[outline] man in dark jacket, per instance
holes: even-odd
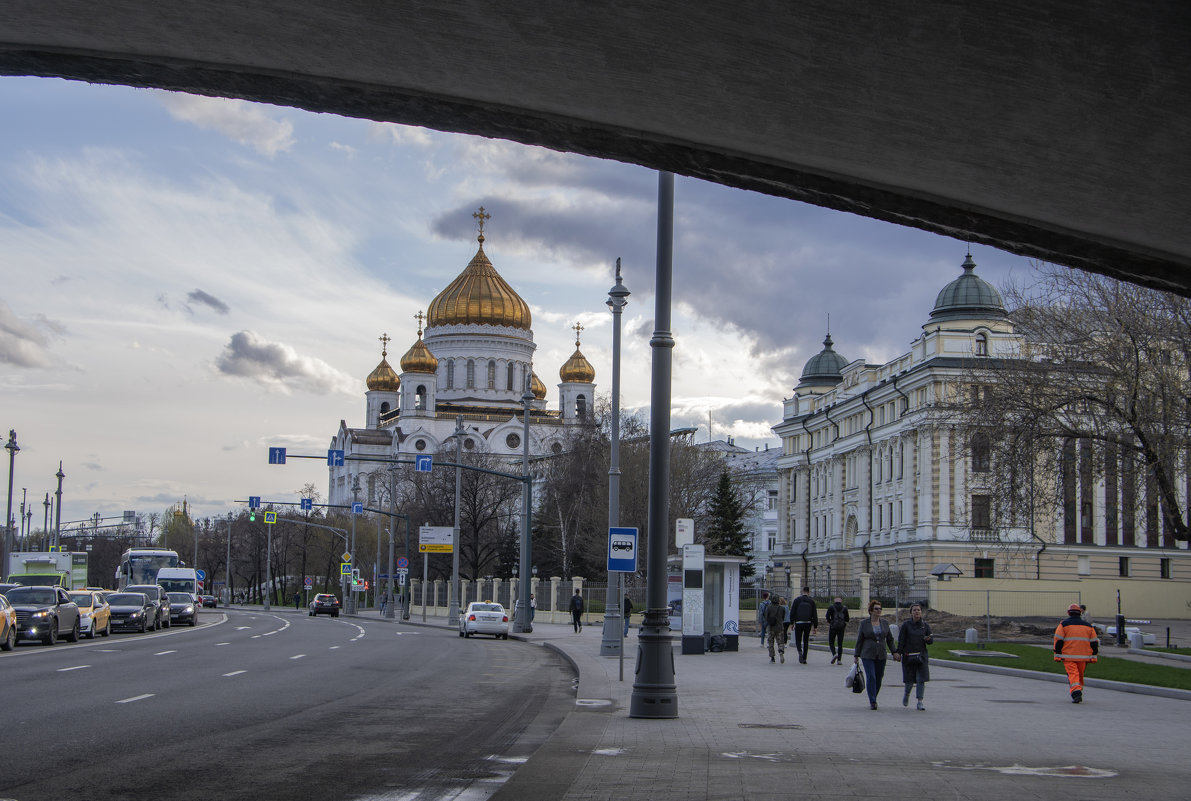
[[[574,632],[578,633],[582,628],[582,615],[585,608],[583,599],[580,590],[576,589],[570,601],[570,607],[573,622]]]
[[[765,622],[768,635],[768,648],[771,663],[775,662],[775,647],[783,664],[785,660],[786,633],[784,623],[784,608],[780,603],[780,598],[776,596],[771,596],[765,611]]]
[[[844,636],[849,618],[849,613],[840,596],[836,596],[832,605],[827,608],[825,618],[829,628],[829,646],[832,656],[831,664],[842,664],[842,647]]]
[[[766,613],[767,609],[770,604],[770,593],[767,591],[762,591],[761,598],[761,602],[758,607],[758,622],[760,629],[760,633],[761,647],[765,647],[766,641],[766,632],[767,628]]]
[[[800,664],[807,664],[807,657],[809,649],[809,637],[812,629],[817,633],[818,616],[817,607],[810,595],[809,587],[803,586],[801,595],[793,601],[791,612],[791,617],[794,628],[795,645],[798,651]]]

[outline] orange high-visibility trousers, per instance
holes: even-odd
[[[1063,660],[1070,687],[1070,692],[1082,691],[1084,675],[1087,664],[1085,660]]]

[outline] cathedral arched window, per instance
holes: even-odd
[[[991,468],[991,460],[990,443],[988,435],[982,432],[976,432],[971,437],[971,445],[972,467],[973,472],[989,472]]]
[[[587,400],[585,396],[580,393],[576,398],[576,414],[579,419],[586,419],[587,415]]]
[[[446,363],[446,389],[454,389],[454,383],[455,363],[453,359],[449,359]]]
[[[390,408],[390,404],[386,401],[381,403],[380,410],[380,415],[383,416],[389,412]]]
[[[487,385],[488,389],[495,389],[496,383],[496,364],[495,360],[488,360],[487,381]]]
[[[975,343],[975,354],[978,356],[988,356],[988,342],[987,335],[983,333],[976,334]]]
[[[475,387],[475,360],[469,359],[466,364],[466,388],[471,389]]]
[[[426,389],[424,385],[420,385],[416,388],[415,395],[415,409],[420,410],[424,410],[426,407]]]
[[[507,364],[506,389],[510,391],[514,390],[514,368],[511,362]]]

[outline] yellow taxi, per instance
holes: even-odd
[[[0,650],[11,651],[16,644],[17,620],[16,611],[2,594],[0,597]]]
[[[80,632],[83,636],[93,639],[98,635],[107,636],[111,633],[111,612],[104,593],[96,590],[77,590],[69,593],[70,597],[79,607],[80,623]]]

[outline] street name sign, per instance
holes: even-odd
[[[422,526],[419,530],[419,553],[453,553],[453,527]]]

